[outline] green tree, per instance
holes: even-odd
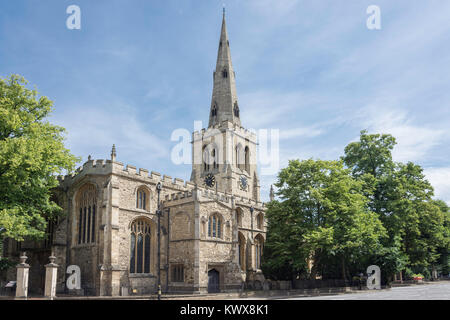
[[[385,236],[385,231],[376,214],[367,209],[367,198],[362,193],[364,182],[354,179],[350,174],[350,170],[344,168],[342,161],[334,161],[308,160],[302,161],[294,160],[289,162],[288,167],[281,170],[276,185],[278,189],[277,194],[281,201],[271,202],[267,209],[268,225],[268,236],[265,248],[269,253],[265,256],[264,263],[268,269],[290,266],[292,270],[305,273],[308,259],[314,260],[313,274],[324,274],[324,268],[330,269],[329,262],[333,261],[335,269],[339,271],[341,277],[350,279],[350,266],[367,257],[376,253],[380,248],[380,238]]]
[[[53,103],[46,97],[42,96],[38,97],[38,91],[26,88],[27,82],[24,78],[17,75],[13,75],[8,78],[0,78],[0,227],[3,237],[7,237],[22,241],[25,237],[34,238],[41,238],[45,236],[46,219],[51,219],[61,212],[61,208],[57,204],[50,200],[50,190],[58,185],[56,175],[62,173],[66,170],[71,171],[78,160],[64,146],[64,128],[50,124],[46,119],[52,110]]]
[[[352,171],[354,177],[365,182],[367,187],[365,193],[369,200],[369,207],[378,214],[389,235],[383,242],[384,249],[380,251],[381,255],[377,257],[380,265],[391,274],[386,274],[387,278],[391,277],[393,273],[409,268],[417,272],[429,274],[428,270],[440,257],[439,248],[443,249],[448,241],[444,224],[445,220],[445,215],[432,199],[433,189],[430,183],[426,180],[421,167],[411,162],[405,164],[393,162],[391,152],[395,145],[395,139],[391,135],[369,134],[365,131],[361,131],[360,141],[351,143],[345,148],[345,154],[342,158],[345,163]]]

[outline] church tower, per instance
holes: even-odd
[[[225,12],[224,10],[220,36],[216,66],[213,76],[213,89],[209,115],[209,121],[208,128],[193,133],[193,168],[190,180],[199,185],[220,192],[248,198],[258,201],[260,200],[260,186],[257,172],[256,149],[257,144],[256,135],[241,125],[240,112],[236,88],[236,76],[232,64],[230,46],[226,25]]]

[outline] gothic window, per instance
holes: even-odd
[[[140,187],[137,191],[136,196],[136,208],[149,211],[149,192],[144,187]]]
[[[244,154],[242,146],[239,144],[236,148],[236,164],[239,169],[243,170],[244,168],[245,162],[244,164],[245,159],[244,158]]]
[[[224,69],[222,72],[222,76],[225,78],[229,77],[228,76],[228,72],[227,69]]]
[[[239,108],[237,102],[235,102],[233,112],[234,110],[234,115],[239,118]]]
[[[184,282],[184,266],[182,265],[173,265],[172,268],[172,276],[171,278],[172,282]]]
[[[236,215],[237,223],[238,227],[242,227],[242,225],[243,213],[241,208],[237,208],[236,211]]]
[[[208,224],[208,236],[212,238],[222,238],[222,221],[221,217],[217,214],[214,214],[209,217]]]
[[[245,165],[245,170],[250,173],[250,169],[249,154],[249,148],[247,147],[245,147],[244,155]]]
[[[87,184],[80,190],[77,198],[78,226],[78,244],[93,243],[95,242],[96,231],[96,213],[97,209],[96,198],[96,192],[95,187],[91,184]]]
[[[213,149],[212,152],[212,157],[214,162],[213,163],[213,167],[214,169],[218,169],[219,166],[217,162],[216,151],[216,149]]]
[[[138,219],[131,224],[130,249],[130,273],[150,273],[150,257],[151,249],[150,251],[151,239],[151,228],[149,223],[147,219]]]
[[[203,157],[203,164],[204,168],[203,168],[205,172],[208,172],[210,169],[210,164],[209,166],[210,161],[209,156],[209,151],[206,145],[203,148],[203,153],[202,151]]]
[[[264,241],[263,237],[259,234],[255,237],[255,267],[256,269],[260,269],[261,267],[261,260],[263,251]]]
[[[218,106],[214,105],[211,112],[212,117],[216,117],[217,115],[217,107]]]
[[[259,215],[258,213],[257,220],[257,228],[261,230],[263,229],[263,222],[264,220],[263,215],[261,212]]]

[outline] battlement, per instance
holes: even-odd
[[[169,194],[165,195],[164,203],[169,206],[172,205],[180,204],[181,202],[192,201],[194,200],[195,193],[197,193],[197,199],[201,201],[216,200],[231,207],[233,200],[236,206],[242,205],[248,207],[253,207],[256,209],[263,209],[266,205],[262,202],[258,202],[249,198],[242,197],[238,196],[232,196],[232,195],[200,187],[186,191]],[[194,183],[189,182],[190,187],[195,187]]]
[[[98,159],[100,160],[89,159],[71,174],[63,176],[63,175],[58,176],[57,178],[61,185],[70,185],[76,180],[86,175],[106,175],[114,173],[123,176],[129,176],[133,178],[139,177],[147,182],[155,184],[161,182],[168,187],[185,191],[194,189],[195,186],[192,182],[177,178],[172,179],[172,177],[167,175],[161,175],[160,173],[141,168],[137,169],[136,166],[130,165],[129,164],[125,165],[121,162],[108,160]]]

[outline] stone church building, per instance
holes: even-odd
[[[59,266],[57,292],[66,292],[66,270],[69,265],[78,265],[81,270],[81,288],[84,295],[123,295],[156,293],[159,273],[162,292],[187,292],[192,293],[238,291],[244,286],[258,286],[264,279],[260,267],[266,232],[265,208],[260,199],[260,187],[256,162],[256,135],[243,127],[241,123],[239,106],[224,13],[218,49],[217,64],[213,76],[214,80],[208,128],[192,133],[193,160],[191,178],[187,181],[154,172],[121,163],[114,146],[109,160],[96,160],[89,158],[74,174],[60,178],[60,184],[54,195],[54,200],[63,208],[65,213],[58,222],[49,224],[49,238],[43,242],[25,241],[19,244],[9,240],[4,248],[6,255],[17,256],[19,252],[26,251],[30,268],[30,292],[38,292],[43,289],[45,268],[51,253],[57,257],[56,262]],[[158,211],[160,220],[160,239],[158,247]]]

